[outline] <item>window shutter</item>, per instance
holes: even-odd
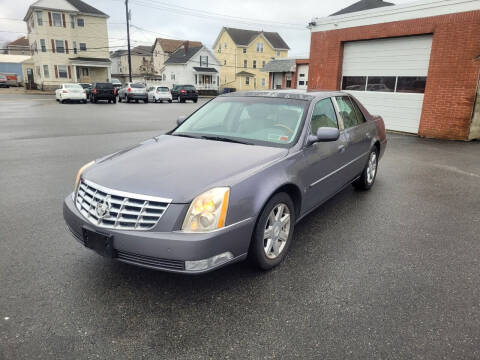
[[[52,26],[52,16],[51,12],[48,12],[49,26]]]
[[[51,39],[52,49],[52,53],[55,53],[55,43],[54,39]]]
[[[66,26],[65,14],[63,12],[62,15],[63,27],[67,27]]]
[[[72,75],[71,77],[72,74],[71,73],[71,67],[72,66],[68,65],[68,76],[71,80]]]
[[[57,65],[54,65],[55,75],[55,76],[57,79],[59,74],[58,73],[58,69]]]
[[[67,54],[69,53],[68,42],[69,41],[65,40],[65,50]]]

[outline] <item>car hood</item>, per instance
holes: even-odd
[[[172,199],[173,203],[188,203],[195,197],[205,191],[217,186],[231,186],[286,155],[289,150],[282,148],[248,145],[218,141],[164,135],[150,140],[131,148],[101,159],[85,171],[83,176],[88,180],[111,189]]]

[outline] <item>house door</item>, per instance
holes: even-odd
[[[34,72],[32,68],[27,68],[27,89],[34,89]]]

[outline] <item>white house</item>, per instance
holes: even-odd
[[[177,84],[179,85],[190,84],[195,86],[199,92],[204,93],[209,92],[216,93],[219,89],[219,75],[220,65],[218,61],[211,51],[204,46],[190,46],[188,41],[179,48],[165,61],[163,69],[161,70],[162,80],[162,84],[171,87]]]

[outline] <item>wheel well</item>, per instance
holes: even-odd
[[[380,142],[377,140],[374,145],[376,148],[378,154],[380,154]]]
[[[300,189],[295,185],[290,183],[291,184],[287,184],[283,185],[276,190],[272,195],[272,196],[278,193],[283,192],[287,193],[292,199],[293,202],[295,207],[295,214],[297,219],[300,214],[302,197]]]

